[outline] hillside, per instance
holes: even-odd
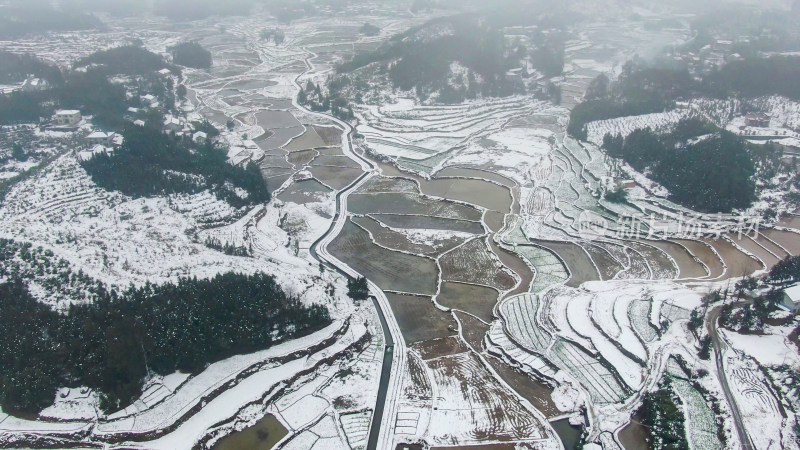
[[[603,149],[612,157],[621,158],[637,171],[649,173],[651,178],[660,183],[670,191],[670,198],[677,203],[697,210],[709,212],[729,212],[733,209],[747,209],[756,198],[755,167],[751,151],[746,141],[729,132],[717,130],[714,126],[695,119],[684,119],[679,122],[671,132],[659,134],[649,129],[638,129],[626,137],[605,135]]]
[[[145,377],[153,373],[167,375],[179,370],[198,373],[208,364],[234,355],[267,348],[283,340],[304,335],[330,323],[327,308],[316,305],[307,307],[283,291],[273,278],[262,274],[249,276],[230,273],[207,280],[183,278],[177,284],[149,285],[120,292],[102,289],[94,303],[70,307],[66,314],[60,314],[32,298],[23,279],[12,279],[0,285],[0,307],[5,312],[0,319],[0,405],[6,412],[34,414],[51,403],[55,392],[60,386],[88,386],[100,393],[100,408],[114,410],[128,405],[140,395]]]
[[[146,127],[130,126],[123,132],[124,144],[111,154],[101,152],[82,165],[99,186],[111,191],[118,191],[134,197],[144,197],[180,193],[197,193],[207,189],[236,208],[268,202],[270,198],[266,183],[255,165],[243,168],[229,164],[226,159],[226,152],[209,143],[198,144],[190,140],[182,140]]]
[[[537,78],[559,76],[564,68],[564,36],[562,32],[543,33],[540,29],[526,32],[525,36],[512,39],[504,34],[506,19],[480,14],[463,14],[433,20],[394,36],[375,50],[361,52],[336,67],[336,74],[329,79],[326,88],[320,92],[314,85],[304,88],[300,95],[302,101],[318,110],[336,109],[346,111],[350,103],[376,103],[384,100],[389,92],[401,92],[422,102],[449,104],[456,104],[480,98],[505,97],[516,94],[524,94],[537,87]]]

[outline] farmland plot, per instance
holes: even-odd
[[[536,293],[541,293],[551,286],[565,283],[569,278],[569,273],[559,258],[554,253],[547,249],[533,245],[522,245],[514,247],[513,251],[526,259],[535,269],[535,276],[533,284],[531,288],[531,292]]]
[[[343,189],[352,183],[363,173],[360,168],[344,167],[326,166],[314,165],[313,162],[311,168],[309,169],[313,176],[323,183],[335,190],[339,190]]]
[[[389,250],[381,247],[372,242],[368,233],[351,222],[348,222],[342,232],[331,244],[329,248],[332,254],[384,289],[405,292],[431,295],[436,292],[436,285],[437,269],[434,261],[429,259]]]
[[[323,201],[327,195],[332,192],[331,189],[323,185],[314,179],[307,179],[292,184],[286,189],[281,192],[277,197],[280,201],[291,202],[302,204]]]
[[[407,345],[453,336],[456,334],[457,324],[450,314],[440,310],[435,307],[430,297],[386,293],[387,297],[397,320]]]
[[[480,211],[470,206],[424,197],[418,194],[406,193],[379,193],[377,194],[359,194],[351,195],[348,200],[348,206],[350,211],[356,214],[389,214],[422,215],[451,219],[457,219],[475,221],[479,221],[483,215]]]
[[[629,311],[630,321],[633,329],[640,339],[647,343],[653,342],[657,339],[658,335],[657,331],[650,321],[650,314],[651,302],[646,300],[636,300],[631,302]]]
[[[576,244],[565,242],[540,241],[538,244],[551,250],[556,253],[565,260],[571,275],[566,285],[576,287],[586,281],[599,280],[600,278],[598,271],[589,256],[583,248]]]
[[[781,445],[782,423],[785,415],[780,404],[774,395],[765,376],[752,358],[741,355],[731,355],[728,351],[728,356],[725,360],[725,369],[731,382],[731,388],[742,413],[745,426],[750,437],[757,448],[768,448]]]
[[[539,299],[537,295],[533,294],[524,294],[509,299],[503,302],[500,308],[501,317],[503,317],[506,329],[510,336],[530,350],[544,353],[552,340],[552,335],[546,330],[539,325],[536,318],[539,310]]]
[[[285,151],[291,152],[307,150],[326,146],[326,144],[318,134],[314,128],[306,125],[306,130],[303,134],[291,140],[288,144],[283,147]]]
[[[440,291],[436,298],[436,302],[445,307],[464,311],[473,315],[487,322],[491,322],[493,315],[493,309],[500,293],[495,289],[476,285],[444,281],[442,282]]]
[[[676,264],[678,268],[678,278],[684,279],[697,278],[702,278],[708,276],[709,272],[703,264],[696,260],[694,256],[682,245],[669,241],[649,241],[648,243],[664,251]]]
[[[353,216],[352,221],[371,233],[373,239],[378,245],[403,252],[434,257],[451,250],[470,238],[471,234],[452,232],[454,233],[445,233],[432,230],[394,229],[384,225],[370,216]]]
[[[477,444],[487,441],[539,441],[539,448],[550,448],[557,445],[555,439],[535,415],[524,407],[517,398],[506,391],[470,352],[432,360],[427,363],[432,376],[436,394],[429,432],[435,445],[454,445]]]
[[[614,278],[619,272],[623,270],[623,266],[607,251],[599,246],[588,244],[584,244],[583,246],[599,269],[602,280],[609,280]]]
[[[493,287],[501,291],[510,290],[515,286],[516,282],[499,260],[489,249],[483,239],[473,239],[460,247],[442,256],[439,261],[442,268],[442,276],[444,280],[479,284]]]
[[[506,187],[482,180],[457,178],[436,178],[429,181],[422,181],[421,186],[423,194],[446,199],[465,202],[491,210],[506,213],[511,212],[512,199],[510,190]]]
[[[481,223],[476,221],[472,221],[434,217],[423,215],[374,214],[370,214],[371,217],[376,219],[388,226],[396,229],[417,230],[429,230],[480,235],[484,234],[484,229]]]
[[[676,265],[666,253],[654,246],[638,242],[626,242],[627,247],[628,246],[644,257],[654,279],[674,279],[678,277],[678,269]]]
[[[687,434],[687,438],[692,449],[703,450],[721,450],[722,447],[717,436],[716,416],[713,410],[709,407],[708,402],[703,396],[685,377],[685,373],[673,358],[670,358],[668,369],[670,373],[671,387],[681,400],[685,411],[685,427]]]
[[[405,178],[390,178],[381,176],[377,176],[371,178],[358,189],[357,192],[362,194],[371,193],[414,193],[418,194],[419,190],[417,185],[413,180]]]

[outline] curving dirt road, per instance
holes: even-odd
[[[718,324],[719,318],[723,305],[715,307],[708,312],[706,320],[706,326],[713,343],[718,378],[732,413],[736,430],[742,447],[747,450],[753,450],[754,446],[744,426],[740,411],[735,399],[730,389],[725,372],[723,362],[723,351],[727,346],[724,341],[720,337],[718,331]]]

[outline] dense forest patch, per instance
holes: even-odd
[[[438,18],[394,36],[375,50],[361,52],[336,67],[336,71],[322,91],[315,86],[303,88],[299,99],[313,109],[335,111],[340,118],[349,118],[350,103],[380,102],[387,92],[401,91],[424,102],[428,101],[446,104],[456,104],[477,98],[500,97],[526,93],[531,89],[538,89],[537,80],[561,75],[564,68],[564,51],[567,34],[562,30],[542,21],[542,27],[526,31],[528,39],[507,39],[503,30],[511,19],[505,14],[487,12]]]
[[[168,48],[173,57],[173,63],[188,67],[201,69],[210,68],[213,62],[211,52],[206,49],[196,42],[184,42]]]
[[[729,212],[733,209],[746,209],[756,199],[755,166],[747,142],[730,132],[717,129],[712,125],[697,119],[684,119],[670,133],[658,134],[649,129],[638,129],[626,137],[605,135],[603,148],[610,156],[622,159],[637,171],[646,173],[669,190],[671,199],[685,206],[703,211],[716,212]]]
[[[100,153],[82,164],[95,183],[107,190],[115,190],[134,197],[143,197],[179,193],[195,193],[207,189],[235,207],[249,206],[269,201],[270,197],[266,183],[257,167],[253,163],[244,168],[229,164],[224,150],[207,141],[200,143],[168,135],[147,127],[128,126],[123,133],[124,144],[111,154]]]
[[[38,122],[41,118],[50,118],[56,109],[78,109],[85,115],[91,115],[96,124],[110,130],[121,130],[127,122],[123,117],[129,107],[141,107],[139,96],[126,99],[126,86],[109,80],[114,75],[126,75],[135,77],[131,84],[140,95],[148,91],[157,97],[161,105],[168,109],[174,109],[175,97],[172,91],[172,78],[160,75],[157,71],[165,67],[179,74],[179,69],[165,62],[161,56],[135,45],[130,45],[97,52],[77,62],[75,66],[78,70],[63,71],[32,56],[9,54],[0,54],[0,62],[7,61],[12,64],[9,69],[0,71],[10,78],[18,77],[21,70],[33,69],[35,73],[51,82],[48,88],[42,91],[23,92],[18,91],[0,96],[0,125]]]
[[[8,84],[23,82],[30,75],[44,79],[53,84],[59,84],[63,81],[61,72],[55,65],[49,64],[30,54],[19,54],[6,51],[0,49],[0,83]]]
[[[305,306],[282,290],[272,277],[263,274],[247,275],[229,273],[207,280],[184,278],[175,284],[149,285],[120,292],[104,291],[94,303],[72,306],[63,314],[54,311],[31,296],[25,283],[16,277],[0,284],[0,403],[4,411],[14,414],[34,414],[52,403],[59,387],[89,387],[100,393],[102,410],[111,411],[128,405],[140,395],[144,380],[149,373],[165,375],[178,371],[198,373],[209,364],[237,354],[243,354],[267,348],[282,340],[305,335],[330,323],[328,312],[324,306]]]
[[[150,74],[164,68],[169,68],[179,73],[179,69],[169,66],[161,55],[153,53],[138,45],[126,45],[96,52],[77,61],[73,66],[77,68],[94,64],[104,66],[107,73],[111,74],[136,75],[145,75]]]

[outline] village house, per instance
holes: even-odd
[[[770,125],[770,117],[762,113],[757,114],[748,114],[745,118],[745,122],[747,126],[751,127],[764,128],[768,128]]]
[[[202,142],[206,141],[208,137],[207,133],[201,131],[197,131],[193,136],[193,140],[196,142]]]
[[[23,84],[21,88],[23,92],[35,92],[43,90],[47,88],[47,82],[39,78],[35,78],[29,77]]]
[[[796,312],[800,310],[800,283],[784,290],[784,296],[782,306],[789,310],[789,311]]]
[[[179,118],[172,116],[166,116],[164,122],[164,127],[165,131],[177,133],[183,131],[184,125]]]
[[[53,118],[53,122],[55,126],[60,127],[74,127],[78,125],[82,119],[81,111],[76,110],[60,110],[55,113]]]
[[[116,134],[112,132],[94,131],[85,138],[88,144],[92,146],[98,145],[105,146],[109,146],[113,145],[115,140]]]

